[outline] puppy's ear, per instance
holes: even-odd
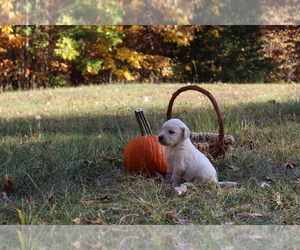
[[[190,134],[190,132],[188,128],[189,127],[184,127],[180,128],[182,129],[182,134],[184,139],[185,139],[189,138]]]

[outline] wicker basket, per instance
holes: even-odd
[[[172,96],[169,102],[167,113],[167,120],[171,119],[173,103],[177,96],[181,93],[188,90],[194,90],[202,93],[208,97],[212,103],[217,115],[219,127],[219,134],[213,133],[191,132],[190,138],[194,146],[200,151],[205,154],[208,158],[213,159],[224,158],[227,153],[229,153],[232,148],[234,141],[233,136],[224,134],[224,125],[222,115],[217,103],[215,99],[211,93],[204,89],[196,85],[188,85],[177,90]]]

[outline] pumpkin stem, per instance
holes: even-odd
[[[141,108],[137,108],[136,110],[135,108],[135,114],[137,121],[138,122],[142,137],[143,136],[147,136],[152,135],[152,132],[149,123],[144,114],[142,109]]]

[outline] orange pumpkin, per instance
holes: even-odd
[[[141,130],[142,136],[134,138],[128,142],[124,151],[124,156],[123,161],[124,165],[128,172],[132,173],[143,174],[150,176],[154,176],[156,171],[157,172],[164,175],[167,171],[167,167],[164,154],[164,149],[162,145],[158,142],[157,135],[152,135],[149,124],[144,115],[142,109],[136,109],[136,116]]]

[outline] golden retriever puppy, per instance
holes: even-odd
[[[178,186],[182,182],[192,183],[196,183],[209,182],[218,183],[217,173],[214,167],[206,156],[194,147],[190,139],[190,130],[181,120],[177,119],[171,119],[166,122],[162,125],[162,130],[158,136],[158,139],[161,144],[165,146],[165,152],[166,160],[168,168],[168,173],[171,174],[171,186]]]

